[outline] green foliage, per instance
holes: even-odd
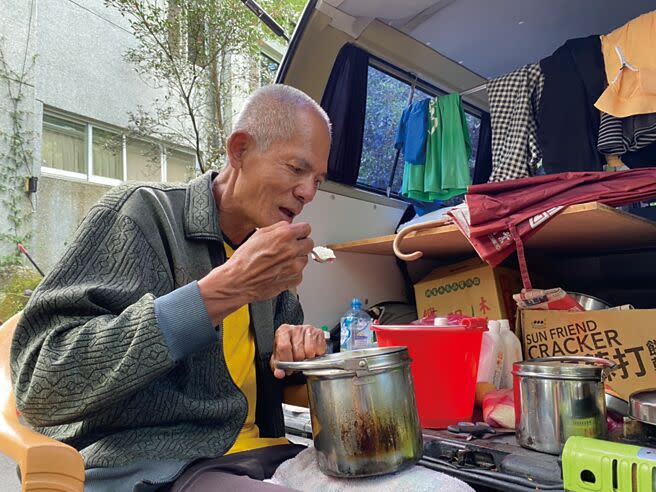
[[[25,61],[19,70],[10,66],[4,48],[4,39],[0,37],[0,90],[6,92],[7,96],[8,109],[5,115],[8,119],[8,131],[0,131],[0,201],[8,228],[0,232],[0,244],[8,245],[15,253],[0,257],[0,266],[20,264],[20,254],[16,247],[16,243],[28,241],[30,233],[25,230],[25,225],[32,212],[31,208],[25,207],[24,178],[32,175],[31,169],[34,157],[32,143],[35,137],[34,132],[29,129],[28,121],[33,113],[25,109],[25,100],[24,89],[30,82],[34,59]]]
[[[234,55],[253,57],[259,54],[259,42],[269,34],[256,16],[239,0],[110,0],[105,0],[105,6],[117,9],[128,21],[137,42],[135,47],[125,52],[125,57],[151,86],[163,89],[164,96],[154,102],[153,109],[149,111],[141,107],[130,115],[132,134],[143,137],[153,137],[194,148],[201,170],[219,167],[223,157],[230,116],[228,112],[229,96],[233,83],[230,74],[236,72],[231,65]],[[266,0],[259,3],[289,31],[303,6],[302,0],[276,1]]]
[[[19,311],[23,309],[29,298],[25,294],[25,290],[34,290],[42,278],[39,274],[25,267],[12,266],[8,267],[0,268],[0,285],[2,285],[2,290],[0,293],[0,323],[5,321]]]
[[[365,125],[363,139],[363,150],[358,182],[380,189],[386,189],[393,164],[396,151],[394,147],[395,134],[397,125],[403,111],[407,105],[410,89],[408,85],[375,69],[370,67],[368,73],[368,84]],[[402,155],[400,157],[395,178],[402,175],[401,171],[403,166]],[[398,190],[401,182],[396,178],[392,190]]]

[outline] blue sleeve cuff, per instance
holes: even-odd
[[[211,322],[199,290],[198,283],[194,281],[167,294],[156,299],[154,305],[156,318],[174,360],[178,361],[189,355],[206,347],[212,343],[218,341],[218,334]]]

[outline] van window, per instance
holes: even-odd
[[[404,109],[407,107],[411,90],[411,83],[388,73],[375,66],[370,65],[368,69],[367,96],[364,127],[362,155],[357,183],[358,187],[378,193],[385,193],[394,164],[396,152],[394,145],[397,126]],[[466,115],[472,146],[472,155],[470,159],[470,169],[473,174],[481,120],[479,116],[467,111]],[[404,160],[401,152],[395,171],[391,195],[398,198],[403,176]],[[417,101],[443,94],[444,92],[416,86],[413,101]]]
[[[260,64],[259,68],[260,80],[260,86],[262,86],[274,83],[277,70],[278,70],[280,63],[268,55],[263,52],[260,52]]]

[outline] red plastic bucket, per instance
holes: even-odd
[[[407,346],[409,354],[412,359],[411,370],[421,425],[425,428],[443,428],[456,423],[470,420],[473,412],[476,382],[481,345],[482,335],[486,329],[486,320],[482,318],[465,318],[459,321],[459,325],[440,326],[426,325],[371,325],[377,337],[379,347],[398,346]]]

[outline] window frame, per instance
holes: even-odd
[[[88,173],[89,165],[89,144],[88,140],[89,136],[88,131],[88,123],[82,119],[73,117],[57,111],[46,110],[45,107],[41,119],[41,127],[40,146],[43,146],[43,136],[44,120],[43,116],[47,115],[56,118],[80,125],[84,125],[85,129],[85,138],[84,142],[85,150],[85,159],[84,166],[87,172],[85,173],[80,173],[73,171],[69,171],[44,165],[42,158],[41,172],[51,176],[60,177],[72,180],[83,181],[87,181],[89,177]]]
[[[129,139],[159,147],[160,182],[167,182],[166,175],[167,177],[165,157],[164,156],[166,145],[158,140],[152,139],[129,137],[123,133],[123,152],[124,160],[123,158],[124,178],[127,178],[128,174],[128,141]],[[194,162],[197,162],[195,154],[189,150],[189,155],[194,155]],[[135,182],[126,179],[122,182]]]
[[[88,154],[87,163],[88,178],[89,182],[111,186],[116,186],[126,182],[127,173],[126,172],[126,146],[125,135],[121,132],[114,130],[102,125],[94,125],[90,123],[87,123],[87,150]],[[102,131],[119,135],[122,141],[120,154],[121,156],[121,169],[122,179],[112,178],[95,174],[94,171],[93,146],[94,148],[93,139],[94,128]]]
[[[260,56],[266,57],[272,60],[278,64],[277,70],[273,75],[271,83],[277,83],[279,75],[284,58],[285,48],[282,46],[277,46],[278,43],[269,39],[264,38],[259,41],[257,56],[258,82],[261,86],[261,81],[262,75],[260,71],[261,69],[261,64]]]
[[[420,78],[414,73],[403,69],[377,56],[370,54],[368,66],[373,68],[411,87],[414,81],[415,89],[419,89],[433,97],[446,95],[457,91],[449,92]],[[357,182],[351,187],[369,193],[382,196],[387,199],[393,199],[408,204],[410,202],[396,191],[392,191],[388,198],[386,189],[380,189],[375,187],[362,184]],[[465,112],[481,120],[484,110],[470,103],[463,100],[463,108]],[[397,168],[403,165],[399,156],[397,164]],[[416,101],[414,94],[412,102]]]
[[[79,181],[108,186],[116,186],[127,182],[128,170],[127,148],[128,138],[124,128],[117,127],[99,122],[90,121],[57,109],[44,106],[41,121],[41,134],[40,141],[43,142],[44,115],[46,115],[80,125],[85,125],[85,173],[80,173],[60,169],[41,164],[41,174],[48,176],[75,181]],[[110,178],[93,174],[93,128],[120,135],[122,140],[120,155],[122,164],[121,168],[122,179]],[[133,138],[136,140],[149,143],[158,146],[160,153],[160,182],[167,182],[167,148],[187,155],[193,159],[194,167],[196,171],[200,170],[196,153],[191,149],[174,144],[146,138]]]

